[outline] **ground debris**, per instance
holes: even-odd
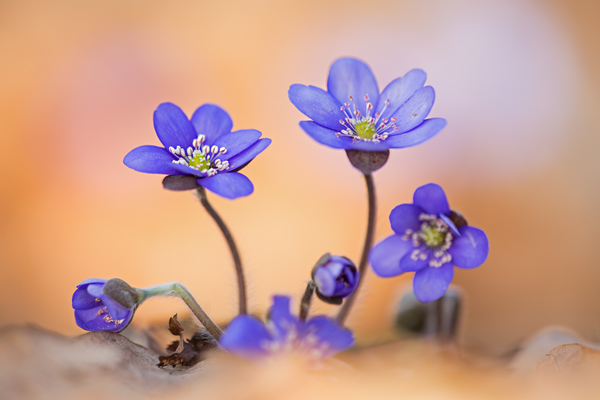
[[[190,367],[205,359],[205,355],[206,351],[217,347],[217,341],[206,331],[196,332],[191,339],[183,340],[183,334],[184,330],[177,317],[176,313],[169,321],[169,330],[174,336],[179,336],[179,340],[174,341],[166,347],[166,351],[171,354],[164,356],[159,356],[159,360],[158,367],[172,366],[174,367],[179,366]]]

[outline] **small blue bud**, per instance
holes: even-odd
[[[334,304],[340,304],[342,299],[352,294],[358,285],[359,279],[359,274],[358,270],[352,261],[345,257],[341,256],[331,256],[327,255],[320,260],[312,271],[312,277],[316,287],[316,294],[322,300]]]

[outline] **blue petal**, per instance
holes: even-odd
[[[205,135],[206,139],[205,144],[212,145],[215,140],[222,135],[231,132],[233,125],[233,123],[228,113],[218,106],[211,104],[204,104],[195,111],[191,118],[191,122],[197,135]]]
[[[125,307],[109,296],[105,295],[102,298],[103,301],[108,310],[109,314],[113,319],[118,320],[125,318],[132,310]]]
[[[440,214],[439,216],[450,228],[452,232],[458,236],[460,236],[461,235],[458,229],[449,217],[444,214]]]
[[[392,116],[393,118],[397,118],[396,122],[397,132],[406,132],[420,125],[429,113],[433,105],[435,98],[435,90],[430,86],[426,86],[416,91],[411,98],[402,105]]]
[[[320,125],[338,132],[343,128],[342,124],[338,121],[344,120],[346,116],[340,109],[341,105],[332,95],[321,89],[313,86],[307,86],[295,84],[289,87],[288,96],[290,100],[296,107],[300,111],[315,122]]]
[[[443,190],[438,184],[430,183],[417,188],[413,196],[413,203],[424,210],[429,215],[449,214],[450,210],[446,196]]]
[[[386,86],[380,96],[375,109],[377,112],[381,112],[385,106],[385,111],[380,115],[380,119],[390,118],[393,113],[399,109],[418,89],[422,88],[426,80],[427,76],[425,72],[419,69],[413,69],[407,73],[404,77],[396,79]],[[389,104],[386,108],[385,104],[386,100],[389,100]]]
[[[351,141],[347,149],[359,150],[366,151],[384,151],[389,149],[390,147],[386,140],[382,141],[378,143],[374,142],[368,142],[357,140],[359,141],[353,142]]]
[[[97,306],[102,303],[95,301],[96,297],[92,296],[87,292],[87,288],[79,287],[74,293],[72,297],[72,308],[77,309],[83,310],[92,308]]]
[[[286,296],[277,296],[277,295],[273,297],[273,304],[269,311],[269,317],[270,323],[272,323],[275,329],[274,336],[278,339],[284,338],[290,331],[294,330],[299,331],[299,322],[297,318],[290,313],[290,297]]]
[[[351,149],[352,144],[352,140],[348,137],[340,136],[336,136],[336,131],[331,130],[324,127],[314,122],[310,121],[301,121],[300,126],[305,132],[315,140],[320,143],[326,145],[330,147],[342,149]]]
[[[165,148],[174,147],[180,146],[185,149],[192,146],[193,141],[198,135],[185,114],[179,107],[171,103],[161,103],[154,113],[154,124],[155,130],[159,139]]]
[[[421,223],[419,220],[419,215],[424,212],[421,208],[412,204],[402,204],[395,207],[390,214],[389,218],[392,229],[398,234],[403,235],[409,228],[414,232],[419,230]]]
[[[220,345],[225,349],[231,352],[242,356],[251,357],[266,355],[268,352],[264,346],[273,340],[263,323],[255,317],[248,315],[239,315],[230,322],[220,340]]]
[[[107,314],[96,315],[103,306],[85,310],[75,310],[75,317],[77,325],[86,330],[93,331],[107,331],[118,332],[124,329],[129,323],[134,314],[130,311],[124,318],[123,323],[116,324],[115,321],[108,322],[104,319]]]
[[[452,258],[452,262],[458,267],[468,269],[475,268],[481,265],[487,258],[489,251],[489,246],[488,239],[484,231],[474,227],[468,226],[463,226],[459,228],[461,235],[462,236],[454,238],[451,248],[448,251]]]
[[[232,172],[228,173],[218,173],[217,175],[210,177],[198,179],[198,183],[205,188],[223,197],[230,199],[235,199],[241,197],[250,195],[254,189],[252,182],[245,176],[236,172]]]
[[[77,285],[78,288],[84,286],[82,285],[86,285],[96,283],[105,283],[109,280],[108,279],[90,278],[83,281]]]
[[[319,292],[323,295],[327,297],[333,296],[336,288],[336,282],[335,278],[330,270],[326,268],[322,267],[318,268],[314,275],[314,281],[318,288]]]
[[[172,163],[172,168],[178,172],[174,175],[193,175],[199,177],[205,177],[208,175],[204,174],[203,174],[199,171],[195,169],[188,166]]]
[[[249,129],[247,130],[240,130],[222,135],[212,144],[218,148],[223,147],[227,149],[226,153],[219,157],[223,161],[228,160],[251,146],[258,141],[262,134],[257,130]]]
[[[351,347],[354,343],[354,339],[351,331],[341,327],[332,319],[324,316],[317,316],[308,320],[304,327],[303,332],[304,336],[314,335],[317,339],[316,349],[322,351],[322,357],[327,357]]]
[[[453,278],[454,272],[454,267],[450,264],[446,264],[439,268],[427,267],[415,273],[413,284],[413,291],[418,300],[423,303],[436,300],[442,297],[445,293],[449,285]]]
[[[134,170],[146,173],[176,175],[181,173],[172,167],[174,158],[165,148],[150,145],[146,145],[135,148],[126,155],[123,161],[125,165]]]
[[[411,257],[412,251],[404,255],[400,261],[400,269],[405,272],[415,272],[423,269],[428,266],[429,260],[432,253],[427,249],[421,248],[423,254],[427,256],[424,260],[420,258],[414,261]]]
[[[102,298],[104,295],[102,290],[104,286],[104,283],[99,283],[97,284],[89,284],[86,289],[88,293],[92,296],[96,298]]]
[[[379,243],[370,251],[369,260],[373,270],[379,277],[390,277],[399,275],[405,272],[400,269],[400,261],[404,255],[408,253],[414,249],[411,241],[403,240],[401,236],[396,234],[390,236]]]
[[[229,159],[229,169],[232,170],[238,168],[251,161],[259,154],[267,148],[271,143],[271,139],[267,138],[259,140],[251,146],[242,152],[233,157]]]
[[[371,103],[376,106],[379,96],[379,92],[377,83],[369,67],[363,62],[357,59],[351,58],[342,58],[335,61],[330,68],[327,84],[328,91],[342,104],[350,102],[349,96],[352,96],[357,110],[364,116],[366,112],[366,103],[363,96],[368,95]]]
[[[384,142],[388,143],[389,148],[403,148],[418,145],[428,140],[433,137],[443,129],[446,125],[446,120],[441,118],[431,118],[433,119],[428,119],[418,126],[410,131],[403,133],[390,135]]]

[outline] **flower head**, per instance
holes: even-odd
[[[237,171],[251,161],[270,145],[271,139],[260,139],[261,132],[251,129],[231,132],[233,124],[227,112],[215,105],[207,104],[197,108],[190,121],[180,108],[170,103],[161,103],[154,113],[154,125],[158,138],[164,147],[147,145],[136,148],[127,154],[124,159],[125,165],[139,172],[195,177],[196,182],[190,178],[193,184],[197,184],[223,197],[231,199],[249,195],[253,192],[252,181]]]
[[[115,278],[110,280],[104,279],[87,279],[80,283],[73,295],[72,300],[76,322],[79,327],[85,330],[92,331],[108,331],[117,332],[121,331],[127,327],[131,321],[140,300],[139,292],[123,281]]]
[[[351,347],[354,341],[351,331],[341,327],[332,319],[324,316],[316,316],[304,322],[290,313],[290,298],[286,296],[273,296],[273,304],[269,313],[269,319],[266,325],[258,319],[249,315],[239,315],[231,321],[220,340],[221,346],[227,350],[244,357],[254,358],[276,353],[299,353],[310,359],[319,360]]]
[[[312,272],[312,277],[316,287],[317,296],[328,303],[341,304],[342,299],[352,294],[358,285],[359,279],[359,272],[353,262],[346,257],[327,254],[319,260]]]
[[[453,278],[454,266],[465,269],[476,268],[486,260],[489,252],[488,238],[482,230],[467,225],[466,220],[459,214],[450,210],[445,193],[439,185],[431,183],[420,187],[415,191],[412,204],[402,204],[394,208],[390,215],[391,226],[395,233],[376,245],[371,251],[369,259],[374,272],[379,276],[388,277],[399,275],[405,272],[416,272],[413,281],[413,291],[420,302],[428,302],[436,300],[443,296]]]
[[[434,136],[446,125],[446,120],[439,118],[425,119],[433,106],[435,95],[434,89],[430,86],[424,86],[426,75],[422,70],[416,69],[410,71],[403,77],[395,79],[380,93],[375,79],[369,67],[362,61],[352,58],[340,58],[331,65],[327,82],[327,92],[316,87],[297,84],[291,86],[288,93],[290,101],[304,114],[313,121],[300,121],[301,128],[315,140],[330,147],[348,150],[383,151],[393,148],[402,148],[417,145]]]

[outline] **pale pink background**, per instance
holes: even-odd
[[[368,62],[382,87],[416,66],[425,70],[438,96],[431,115],[448,119],[449,125],[438,137],[418,147],[393,151],[386,167],[375,175],[379,198],[378,241],[392,232],[386,219],[393,206],[409,201],[416,186],[433,181],[444,186],[452,206],[489,234],[491,249],[488,262],[477,270],[456,272],[455,281],[467,295],[462,341],[471,348],[500,354],[542,326],[563,323],[592,340],[600,334],[599,167],[600,3],[593,1],[469,0],[451,1],[221,1],[138,1],[38,1],[0,2],[0,175],[0,325],[30,322],[73,336],[82,332],[74,323],[70,301],[75,285],[83,279],[119,277],[138,287],[176,280],[187,285],[215,320],[231,319],[236,309],[231,260],[221,234],[191,194],[167,192],[161,188],[161,176],[136,173],[122,165],[122,157],[135,146],[158,143],[152,124],[152,112],[161,101],[176,102],[189,116],[201,103],[216,103],[230,112],[236,128],[255,128],[274,140],[272,146],[245,170],[256,186],[252,196],[234,201],[210,197],[233,231],[248,269],[252,311],[264,312],[273,293],[301,294],[313,263],[326,251],[358,259],[366,222],[366,196],[361,175],[349,166],[344,153],[317,144],[297,127],[303,117],[287,100],[287,88],[295,82],[325,87],[328,65],[339,56],[356,56]],[[363,337],[388,327],[398,294],[411,277],[382,280],[369,273],[359,304],[348,322]],[[151,300],[137,311],[136,322],[143,325],[186,310],[178,301]],[[333,311],[321,305],[316,311]]]

